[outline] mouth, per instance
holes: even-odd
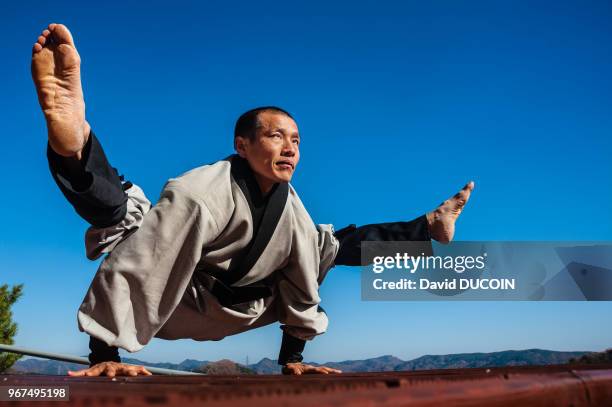
[[[284,170],[288,169],[293,170],[295,166],[293,162],[288,160],[281,160],[276,162],[276,166]]]

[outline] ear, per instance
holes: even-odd
[[[248,152],[249,144],[249,140],[240,136],[234,138],[234,147],[237,152],[242,158],[246,158],[246,156]]]

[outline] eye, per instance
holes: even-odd
[[[297,139],[293,139],[292,142],[297,145],[301,144],[300,143],[300,140],[296,138]]]

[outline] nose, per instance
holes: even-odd
[[[296,153],[297,145],[293,143],[291,139],[285,138],[283,145],[283,148],[281,154],[284,156],[293,157]]]

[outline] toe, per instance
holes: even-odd
[[[455,202],[455,206],[458,208],[462,208],[466,204],[470,197],[471,193],[473,189],[473,184],[474,183],[470,182],[460,191],[453,197]]]
[[[67,27],[62,24],[50,24],[49,29],[53,34],[54,39],[56,40],[58,44],[66,44],[74,46],[73,39],[71,34]]]
[[[42,50],[42,45],[37,42],[33,46],[33,53],[36,53]]]
[[[45,46],[44,45],[46,41],[46,38],[42,35],[38,37],[37,41],[41,46]]]

